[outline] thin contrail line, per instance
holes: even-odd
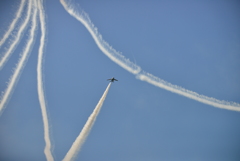
[[[65,0],[60,0],[61,3],[67,12],[72,16],[82,23],[87,29],[95,41],[100,50],[112,60],[119,65],[128,71],[136,75],[136,78],[141,79],[139,80],[145,81],[151,84],[164,89],[181,95],[194,100],[216,107],[224,109],[236,111],[240,111],[240,104],[238,103],[232,103],[225,101],[221,101],[217,99],[208,97],[197,93],[172,84],[165,81],[161,79],[143,71],[141,71],[141,68],[123,56],[114,49],[108,45],[108,43],[103,40],[101,35],[100,35],[88,16],[83,10],[81,14],[79,14],[75,9],[74,11],[74,7],[69,4],[66,3]]]
[[[54,159],[52,155],[51,148],[51,142],[49,133],[49,124],[46,106],[46,103],[44,93],[42,73],[43,56],[45,45],[46,28],[45,21],[45,14],[42,3],[42,0],[38,0],[38,7],[39,15],[41,30],[40,46],[39,47],[38,55],[37,74],[37,83],[38,93],[38,97],[40,104],[42,115],[44,131],[45,148],[44,151],[46,157],[48,161],[53,161]]]
[[[29,55],[34,42],[36,27],[37,29],[37,10],[36,3],[35,3],[29,7],[34,8],[33,10],[32,21],[32,25],[29,33],[29,37],[27,41],[27,43],[25,47],[17,65],[12,76],[11,77],[8,85],[6,89],[1,98],[0,105],[0,114],[1,114],[5,106],[7,101],[8,101],[10,96],[17,81],[23,69]],[[31,13],[32,12],[28,13],[31,14]]]
[[[74,142],[64,158],[63,161],[70,161],[74,160],[74,159],[77,155],[84,142],[89,134],[92,127],[93,126],[96,119],[100,111],[106,97],[108,92],[111,85],[111,82],[110,82],[107,87],[101,98],[95,108],[91,115],[89,117],[82,130]]]
[[[28,23],[31,15],[32,1],[33,0],[29,0],[28,5],[28,9],[26,17],[24,20],[24,21],[20,27],[17,33],[17,34],[11,44],[10,47],[7,48],[6,52],[4,52],[2,58],[1,56],[0,65],[0,70],[2,69],[4,65],[7,61],[10,56],[16,47],[19,42],[21,37],[23,33],[23,32],[27,26]]]
[[[128,59],[125,58],[122,54],[118,52],[114,49],[106,42],[102,39],[102,37],[98,32],[96,27],[94,27],[93,22],[92,24],[88,16],[85,12],[82,12],[82,14],[77,13],[79,12],[74,11],[73,7],[69,6],[64,0],[60,0],[61,3],[67,12],[74,17],[84,25],[89,32],[93,38],[95,42],[101,51],[113,61],[123,68],[132,73],[135,74],[139,73],[141,70],[141,68],[132,62]]]
[[[5,33],[3,37],[0,41],[0,47],[1,47],[3,43],[4,43],[11,33],[15,27],[16,24],[18,20],[21,16],[25,2],[27,0],[21,0],[21,1],[18,11],[17,10],[16,15],[9,27],[8,31]]]

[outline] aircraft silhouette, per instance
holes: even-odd
[[[118,81],[118,80],[113,77],[109,79],[106,79],[111,82]]]

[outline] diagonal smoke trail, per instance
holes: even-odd
[[[139,75],[138,73],[137,78],[143,81],[145,81],[151,84],[164,89],[178,94],[189,98],[212,106],[220,108],[225,109],[236,111],[240,111],[240,105],[236,103],[230,103],[226,101],[216,100],[218,99],[208,97],[203,95],[201,95],[195,92],[188,90],[176,85],[172,85],[172,84],[165,81],[148,73],[142,72]]]
[[[101,51],[113,61],[128,71],[134,74],[136,74],[140,72],[141,70],[141,68],[132,62],[127,59],[121,54],[111,47],[108,43],[103,40],[101,35],[99,34],[97,30],[91,22],[88,16],[85,12],[82,12],[82,14],[77,13],[79,12],[74,11],[73,7],[69,6],[64,0],[60,0],[60,1],[67,12],[74,17],[84,25],[89,32],[93,38],[95,42]]]
[[[111,82],[110,82],[102,96],[95,108],[94,110],[88,119],[79,135],[74,142],[64,158],[63,161],[70,161],[74,160],[74,159],[78,153],[81,147],[89,134],[90,131],[100,111],[106,97],[108,92],[111,85]]]
[[[23,33],[23,32],[27,26],[28,23],[31,15],[32,1],[33,0],[29,0],[28,4],[28,8],[26,17],[25,17],[24,21],[20,27],[15,38],[12,42],[10,46],[6,51],[1,58],[0,63],[0,70],[2,69],[4,65],[7,61],[10,56],[16,47],[19,42],[21,37]]]
[[[17,10],[16,16],[13,20],[9,27],[8,31],[5,33],[3,37],[0,41],[0,48],[2,45],[6,40],[9,36],[11,32],[12,32],[15,27],[16,24],[18,20],[21,16],[25,2],[27,0],[21,0],[21,1],[18,11]]]
[[[44,94],[42,70],[43,59],[43,55],[45,44],[46,29],[45,20],[45,13],[43,7],[42,0],[38,0],[38,7],[39,15],[41,30],[40,46],[39,47],[38,55],[37,74],[37,80],[38,96],[40,104],[42,115],[43,120],[44,132],[45,147],[44,152],[47,159],[47,161],[53,161],[54,159],[51,152],[51,142],[49,133],[49,124],[46,106],[46,103]]]
[[[60,0],[61,3],[67,12],[72,16],[82,23],[87,29],[95,41],[95,42],[101,51],[106,55],[113,61],[128,71],[136,75],[136,78],[149,83],[156,86],[175,93],[200,102],[206,104],[216,107],[224,109],[236,111],[240,111],[240,104],[238,103],[232,103],[225,101],[221,101],[214,98],[211,98],[183,88],[172,84],[141,70],[140,66],[138,66],[132,62],[127,59],[122,55],[114,49],[108,45],[108,43],[103,40],[101,35],[100,35],[88,16],[83,10],[81,14],[79,14],[76,10],[75,11],[73,6],[67,3],[66,4],[66,0]]]
[[[35,33],[37,26],[37,10],[36,3],[32,3],[34,4],[29,7],[33,8],[32,23],[31,28],[29,33],[29,37],[27,41],[27,43],[25,47],[17,65],[12,76],[11,77],[8,85],[6,89],[1,98],[0,103],[0,114],[1,114],[7,102],[18,79],[23,69],[29,55],[34,42],[35,37]],[[28,13],[31,14],[31,13],[32,12]],[[34,0],[33,2],[35,2]]]

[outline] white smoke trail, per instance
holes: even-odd
[[[25,18],[16,35],[10,46],[5,52],[2,57],[0,61],[0,70],[2,69],[4,65],[7,61],[10,56],[16,47],[19,42],[20,39],[23,33],[23,32],[27,26],[28,23],[31,15],[32,1],[33,0],[29,0],[28,4],[28,8],[26,17]]]
[[[34,4],[29,7],[33,8],[32,23],[31,28],[29,33],[29,37],[27,41],[27,43],[25,47],[17,65],[15,69],[13,74],[10,79],[7,87],[1,98],[0,105],[0,114],[1,114],[10,96],[17,81],[23,69],[29,55],[34,42],[35,37],[35,33],[37,26],[37,10],[36,3],[32,3]],[[31,13],[32,12],[28,13],[31,14]],[[33,2],[35,2],[34,0]]]
[[[43,7],[42,0],[38,0],[38,7],[39,15],[41,30],[40,46],[39,47],[38,55],[37,74],[37,80],[38,96],[40,104],[42,115],[44,131],[44,139],[46,144],[45,147],[44,152],[46,157],[48,161],[53,161],[54,159],[51,152],[51,142],[49,133],[49,124],[46,106],[46,103],[44,94],[42,70],[43,58],[43,54],[45,46],[46,27],[45,22],[45,13]]]
[[[79,135],[74,142],[64,158],[63,161],[71,161],[75,158],[83,144],[89,134],[90,131],[100,111],[106,97],[108,92],[111,85],[111,82],[110,82],[102,96],[95,108],[94,110],[88,119]]]
[[[128,71],[134,74],[136,74],[140,72],[141,70],[141,68],[135,64],[133,63],[128,59],[127,59],[121,54],[111,47],[108,43],[103,40],[101,35],[98,33],[97,28],[96,29],[88,16],[85,12],[82,12],[82,14],[77,13],[79,12],[74,11],[73,7],[68,5],[64,0],[60,0],[60,1],[64,7],[67,12],[74,17],[84,25],[89,32],[93,38],[95,42],[101,51],[113,61]]]
[[[196,93],[178,86],[174,85],[163,80],[150,74],[143,71],[141,73],[141,68],[132,62],[127,59],[106,43],[96,29],[88,16],[83,10],[81,15],[75,9],[74,11],[74,7],[69,4],[66,3],[65,0],[60,0],[61,3],[67,12],[83,24],[87,29],[88,30],[95,41],[100,50],[116,63],[128,71],[136,75],[136,78],[141,79],[139,80],[145,81],[151,84],[164,89],[181,95],[192,99],[212,106],[229,110],[238,111],[240,111],[240,104],[236,103],[231,103],[226,101],[222,101],[202,95]]]
[[[144,72],[141,73],[143,74],[139,74],[138,73],[137,78],[143,81],[145,81],[156,86],[172,92],[189,98],[215,107],[231,110],[236,111],[240,111],[240,105],[236,103],[230,103],[226,101],[221,101],[214,98],[206,97],[208,96],[201,95],[197,93],[183,88],[176,85],[172,85],[172,84],[165,81],[148,73]]]
[[[25,0],[21,0],[21,2],[18,10],[16,14],[16,16],[13,20],[9,27],[8,31],[5,33],[3,37],[0,41],[0,48],[2,45],[6,40],[15,27],[16,24],[18,20],[21,16],[25,2]]]

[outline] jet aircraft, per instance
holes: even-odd
[[[118,81],[118,80],[113,77],[109,79],[106,79],[111,82]]]

